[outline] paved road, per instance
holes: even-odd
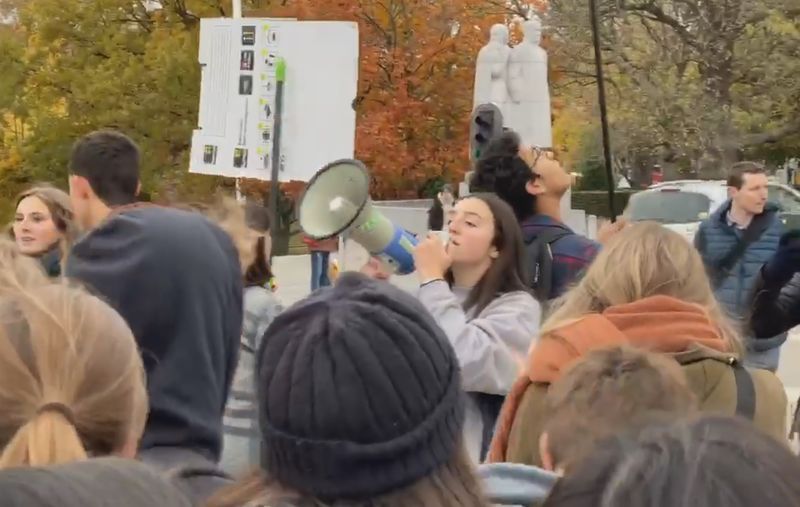
[[[286,307],[292,304],[308,295],[310,288],[310,255],[297,255],[273,258],[274,270],[278,280],[278,289],[277,294]],[[415,274],[401,277],[393,277],[392,282],[407,290],[413,290],[416,286]],[[359,259],[353,259],[353,266],[357,263]]]
[[[278,295],[285,305],[290,305],[307,295],[309,291],[310,269],[310,261],[308,255],[277,257],[274,261],[279,286]],[[794,394],[795,389],[800,396],[800,329],[791,334],[789,339],[783,347],[780,366],[778,374],[790,392]],[[408,290],[414,290],[416,282],[414,275],[402,277],[394,277],[393,282]]]

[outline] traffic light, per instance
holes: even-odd
[[[473,161],[478,159],[487,146],[491,139],[499,135],[503,132],[503,120],[502,113],[496,105],[488,103],[478,105],[472,113],[470,133],[470,155]]]

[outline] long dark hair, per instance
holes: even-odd
[[[268,285],[273,276],[270,264],[265,252],[265,236],[270,234],[271,224],[271,218],[268,209],[262,206],[253,203],[249,203],[245,208],[245,216],[248,227],[263,234],[255,243],[255,258],[248,266],[245,272],[244,279],[244,283],[245,287],[259,286],[263,287]]]
[[[251,264],[247,267],[244,277],[244,283],[245,287],[259,286],[264,287],[268,285],[273,276],[270,265],[265,253],[265,236],[260,236],[255,243],[255,258]]]
[[[482,201],[489,207],[494,221],[495,233],[492,244],[498,250],[498,256],[492,263],[477,285],[473,287],[463,305],[465,309],[474,309],[476,315],[482,311],[495,299],[502,294],[519,291],[531,292],[524,281],[527,277],[527,268],[525,262],[525,248],[521,230],[513,210],[506,202],[494,194],[481,193],[469,195],[463,199],[478,199]],[[454,284],[451,270],[446,275],[446,279],[451,286]]]

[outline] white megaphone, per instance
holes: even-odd
[[[298,204],[298,218],[300,226],[306,235],[317,240],[327,239],[345,233],[362,246],[372,255],[381,259],[393,273],[406,274],[414,271],[413,251],[418,242],[415,237],[400,227],[394,224],[373,207],[369,192],[370,177],[367,169],[361,161],[350,159],[342,159],[326,165],[313,176]]]

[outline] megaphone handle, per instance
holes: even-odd
[[[339,254],[340,268],[340,272],[345,272],[347,269],[349,264],[347,259],[348,255],[347,246],[347,242],[349,238],[349,233],[346,231],[339,236],[340,245],[339,243]]]

